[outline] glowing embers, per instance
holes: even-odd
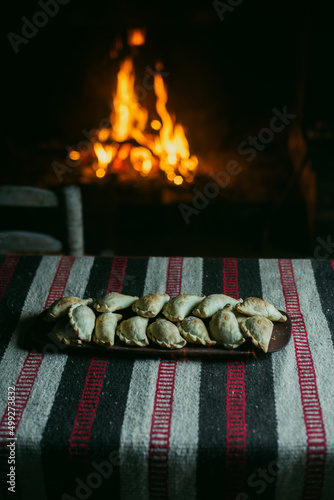
[[[150,150],[144,147],[132,147],[130,151],[130,160],[133,167],[136,170],[143,176],[147,176],[151,171],[153,167],[156,162]]]
[[[182,125],[176,122],[167,109],[168,96],[165,84],[160,73],[154,73],[154,91],[156,99],[155,110],[159,118],[150,119],[148,110],[138,102],[135,90],[135,77],[132,59],[128,58],[121,63],[118,73],[116,89],[113,97],[112,112],[110,118],[111,128],[102,128],[96,132],[94,140],[94,150],[93,167],[96,177],[103,178],[109,173],[115,173],[122,174],[122,179],[133,180],[134,174],[144,177],[156,177],[162,173],[169,182],[180,185],[185,181],[193,182],[198,164],[198,160],[195,155],[191,155],[188,142]],[[72,150],[71,154],[74,158],[79,152]]]

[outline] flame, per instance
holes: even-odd
[[[154,164],[154,159],[152,153],[147,148],[141,147],[133,147],[130,152],[130,159],[133,166],[135,170],[139,171],[142,176],[148,175],[152,169]]]
[[[99,178],[101,178],[105,176],[106,172],[103,168],[98,168],[96,171],[96,176]]]
[[[130,139],[134,139],[140,144],[148,145],[148,141],[143,132],[146,126],[148,118],[148,111],[139,104],[136,98],[134,90],[135,77],[133,69],[133,64],[131,59],[127,58],[121,65],[120,69],[117,76],[117,86],[116,93],[113,100],[113,104],[114,110],[111,116],[112,130],[111,136],[114,141],[123,142]]]
[[[177,185],[183,184],[184,180],[189,183],[193,182],[198,162],[196,155],[190,155],[189,145],[183,126],[179,123],[175,123],[175,119],[170,114],[167,109],[168,96],[166,86],[160,73],[154,74],[154,90],[156,98],[156,111],[159,119],[153,119],[149,122],[148,110],[139,103],[135,91],[135,77],[132,59],[128,57],[121,64],[117,76],[116,90],[113,96],[113,107],[110,119],[112,129],[102,128],[97,132],[95,141],[93,145],[97,163],[94,164],[95,173],[97,177],[104,177],[109,167],[118,172],[125,172],[129,165],[143,177],[156,173],[160,170],[164,172],[167,179]],[[132,35],[136,41],[140,31],[133,30]],[[75,152],[71,151],[71,157],[75,157]],[[132,40],[133,45],[137,44]]]
[[[194,156],[190,156],[189,145],[183,128],[181,124],[175,124],[166,107],[168,99],[167,92],[164,82],[160,74],[156,74],[154,78],[154,88],[157,99],[156,104],[156,109],[162,121],[162,126],[159,133],[159,138],[156,142],[156,150],[160,158],[160,168],[167,173],[167,178],[171,180],[178,185],[182,184],[183,180],[182,176],[186,176],[189,170],[195,170],[198,164],[198,159]],[[172,176],[171,173],[175,174],[177,168],[181,175],[176,175]]]
[[[139,28],[128,29],[128,45],[131,46],[140,46],[145,44],[146,33],[145,29]]]
[[[71,150],[68,155],[70,159],[75,161],[80,159],[81,157],[80,153],[79,152],[75,150]]]
[[[150,125],[152,129],[157,131],[160,130],[161,126],[162,125],[160,121],[156,119],[155,119],[151,121]]]
[[[98,163],[100,167],[106,169],[111,161],[113,156],[113,150],[112,146],[107,145],[103,146],[100,142],[94,142],[93,147],[94,147],[94,151],[98,160]]]
[[[98,138],[100,142],[106,142],[109,138],[110,134],[110,130],[107,128],[103,128],[98,131]]]

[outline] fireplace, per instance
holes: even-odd
[[[246,2],[170,2],[166,5],[111,4],[107,7],[99,0],[92,5],[70,2],[59,7],[59,12],[25,44],[19,45],[17,55],[9,46],[12,109],[7,121],[6,144],[11,168],[2,172],[3,183],[32,185],[57,189],[66,182],[80,185],[83,196],[87,253],[142,255],[273,256],[305,256],[312,253],[317,232],[318,183],[313,159],[315,123],[331,123],[327,102],[317,109],[311,98],[315,79],[312,73],[313,55],[318,28],[313,25],[305,7],[284,2],[256,2],[259,14]],[[10,32],[22,31],[22,23],[13,10],[8,19]],[[37,8],[22,4],[22,16],[33,24]],[[324,95],[331,85],[327,81],[323,85]]]
[[[160,62],[155,69],[147,67],[142,86],[135,86],[135,76],[133,59],[128,54],[120,63],[113,97],[111,101],[111,112],[108,118],[101,120],[99,128],[85,133],[88,140],[80,142],[77,148],[69,147],[65,165],[54,162],[52,166],[57,178],[62,181],[64,172],[77,171],[79,182],[91,182],[107,177],[111,174],[121,182],[129,184],[138,183],[143,177],[153,179],[160,183],[166,180],[178,186],[185,182],[192,183],[198,166],[198,158],[191,154],[183,126],[175,121],[168,111],[167,106],[168,97]],[[131,29],[128,42],[131,47],[143,44],[145,40],[143,30]],[[153,90],[156,98],[155,106],[150,110],[141,104],[142,95],[146,96],[148,90]],[[148,78],[152,78],[153,83],[148,84]]]

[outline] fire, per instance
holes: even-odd
[[[152,169],[154,163],[154,159],[152,154],[149,149],[142,147],[133,147],[130,152],[130,159],[134,169],[140,172],[142,176],[148,175]]]
[[[128,45],[131,46],[140,46],[145,44],[146,33],[145,29],[139,28],[135,28],[133,29],[129,29],[128,32]]]
[[[156,74],[154,80],[154,88],[157,99],[156,104],[156,109],[162,121],[162,126],[159,134],[159,138],[156,142],[156,151],[160,159],[160,168],[167,173],[167,178],[172,178],[174,183],[178,185],[182,184],[183,180],[182,176],[187,177],[189,171],[195,170],[198,164],[198,159],[194,156],[190,156],[189,145],[183,128],[181,124],[174,125],[172,118],[167,110],[166,106],[168,99],[166,88],[162,78],[160,74]],[[176,175],[176,171],[178,171],[180,175]]]
[[[153,119],[150,124],[150,125],[152,129],[157,131],[160,130],[161,126],[161,122],[159,120]]]
[[[113,152],[112,148],[108,145],[104,147],[103,147],[101,143],[97,142],[95,143],[94,144],[94,150],[98,160],[99,164],[100,167],[106,169],[111,161]]]
[[[116,93],[113,100],[113,112],[111,116],[112,131],[111,138],[118,142],[123,142],[130,139],[134,139],[140,144],[146,143],[146,139],[143,133],[148,119],[148,111],[139,104],[136,98],[134,90],[135,76],[134,74],[132,60],[128,57],[121,65],[117,78],[117,84]]]
[[[168,96],[166,86],[160,73],[154,74],[154,90],[156,98],[156,112],[159,118],[150,120],[148,110],[139,103],[135,91],[135,74],[132,60],[129,56],[121,63],[117,78],[116,90],[113,96],[112,111],[110,118],[112,129],[104,128],[97,132],[94,144],[95,162],[94,167],[96,176],[100,178],[104,177],[108,171],[113,172],[125,171],[130,168],[139,173],[142,177],[158,175],[159,171],[164,173],[167,180],[177,185],[181,185],[185,179],[188,183],[193,181],[199,161],[195,155],[191,155],[188,141],[183,126],[176,122],[167,109]],[[140,31],[133,30],[133,45],[139,44]],[[72,150],[71,155],[75,156],[76,152]]]

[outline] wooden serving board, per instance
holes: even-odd
[[[255,347],[249,338],[245,343],[235,349],[228,350],[222,346],[217,345],[209,347],[188,344],[180,349],[172,349],[162,348],[152,343],[145,347],[136,347],[128,346],[115,335],[115,345],[111,347],[104,347],[97,345],[92,342],[74,346],[67,346],[61,343],[51,335],[51,331],[54,324],[53,322],[46,322],[44,319],[45,312],[39,315],[30,328],[25,340],[25,347],[34,348],[46,353],[86,354],[93,356],[128,356],[138,358],[152,357],[170,359],[204,359],[229,360],[239,358],[258,358],[283,349],[290,342],[292,328],[291,319],[285,311],[279,311],[287,316],[287,321],[281,324],[275,321],[271,340],[269,344],[268,353],[264,353],[261,349]]]

